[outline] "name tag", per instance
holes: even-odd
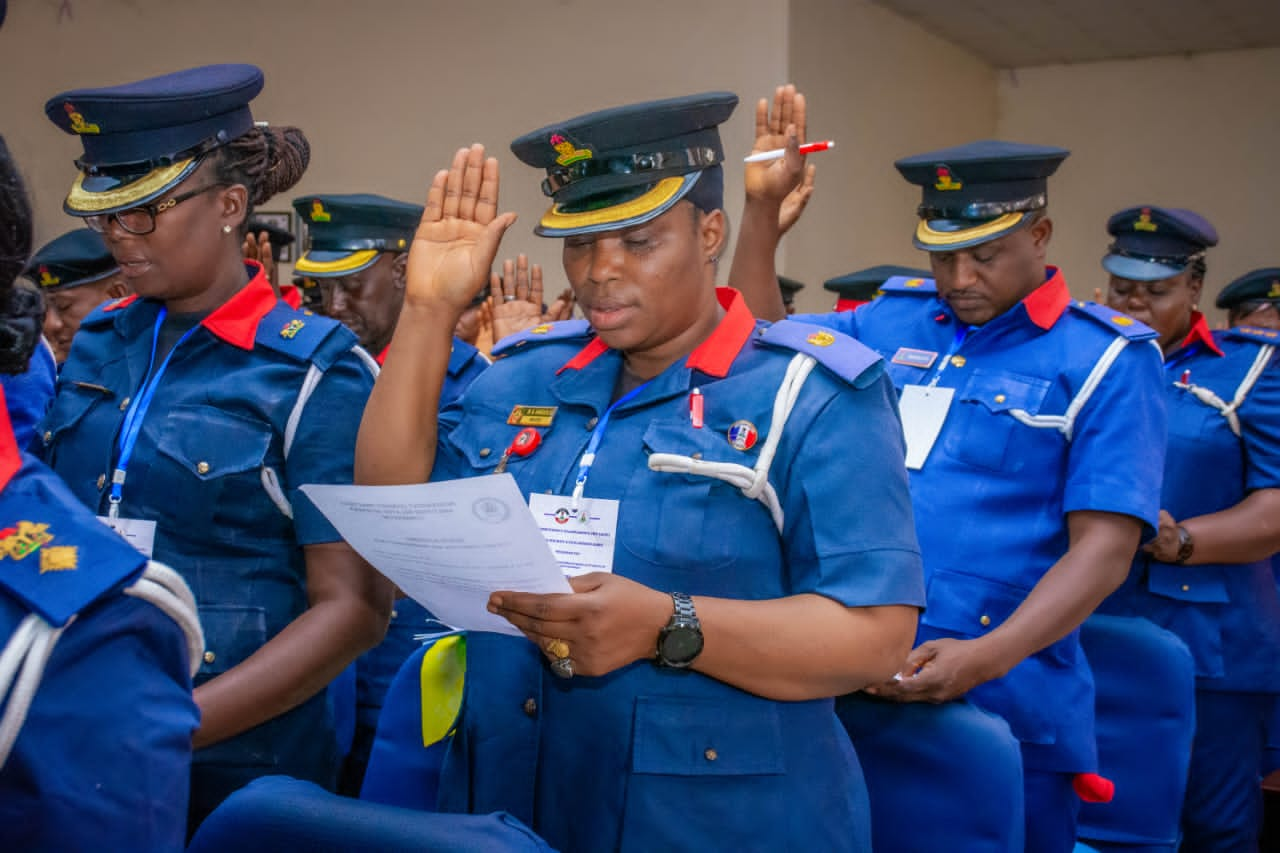
[[[938,356],[938,352],[921,350],[903,347],[898,349],[891,359],[892,363],[899,364],[925,369],[930,368],[935,362]]]
[[[149,559],[153,557],[153,552],[156,529],[156,522],[152,520],[128,518],[117,518],[113,519],[103,516],[98,516],[98,520],[105,524],[117,533],[129,544]]]
[[[507,421],[508,425],[540,427],[549,427],[552,423],[559,407],[551,406],[529,406],[517,405],[512,410]]]
[[[920,470],[924,465],[943,427],[955,392],[954,388],[905,385],[899,400],[899,411],[903,426],[906,445],[906,467],[911,470]]]
[[[619,505],[618,500],[582,498],[577,514],[571,509],[572,498],[538,493],[530,495],[530,509],[540,530],[567,577],[594,572],[612,572]]]

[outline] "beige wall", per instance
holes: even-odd
[[[1274,213],[1280,128],[1280,49],[1270,49],[1027,69],[999,74],[999,135],[1014,140],[1061,145],[1074,151],[1050,185],[1050,205],[1056,224],[1052,255],[1064,270],[1076,296],[1092,298],[1093,288],[1107,286],[1099,261],[1109,242],[1104,223],[1111,214],[1127,206],[1145,203],[1195,209],[1211,220],[1220,232],[1222,242],[1208,256],[1207,306],[1225,283],[1254,267],[1280,265],[1280,226]]]
[[[263,66],[268,84],[254,104],[256,118],[302,126],[313,142],[313,165],[295,193],[372,191],[418,201],[436,168],[447,165],[456,147],[481,140],[500,158],[504,177],[503,206],[518,211],[521,219],[504,244],[505,252],[527,251],[554,271],[559,269],[559,242],[534,238],[530,228],[547,205],[538,188],[540,177],[509,154],[508,142],[525,131],[584,111],[627,102],[720,88],[740,92],[749,102],[786,76],[787,0],[644,0],[568,0],[449,3],[420,0],[273,0],[99,0],[73,3],[73,19],[58,21],[57,3],[13,2],[0,36],[0,125],[29,177],[38,207],[38,239],[46,240],[77,224],[60,212],[79,145],[43,118],[43,101],[66,88],[122,82],[191,65],[234,60]],[[753,130],[751,109],[739,109],[724,131],[731,160],[750,150]],[[727,169],[727,197],[740,208],[741,172]],[[281,197],[264,209],[287,209],[288,199]]]
[[[876,264],[897,263],[928,267],[927,258],[910,243],[921,192],[902,179],[891,164],[900,157],[994,135],[996,124],[995,72],[981,61],[878,6],[852,0],[792,0],[790,49],[792,76],[809,98],[811,139],[835,138],[837,150],[813,156],[817,167],[817,189],[804,219],[786,240],[778,262],[781,271],[808,284],[798,299],[802,310],[827,310],[835,300],[820,287],[824,279]]]

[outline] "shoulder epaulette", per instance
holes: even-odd
[[[586,320],[578,319],[549,323],[545,323],[504,338],[491,350],[494,357],[513,355],[516,349],[529,345],[576,340],[586,341],[591,335],[590,324]]]
[[[1251,342],[1263,345],[1280,343],[1280,330],[1243,325],[1234,327],[1216,334],[1226,338]]]
[[[322,369],[327,369],[344,353],[356,345],[357,341],[354,335],[337,321],[324,317],[304,314],[281,302],[265,315],[259,323],[254,344],[301,362],[311,361]]]
[[[89,513],[56,475],[30,457],[0,496],[0,587],[57,628],[146,567],[147,559]]]
[[[482,364],[487,364],[477,348],[466,342],[455,337],[453,340],[449,363],[447,368],[449,375],[456,376],[464,372],[474,363],[478,361]]]
[[[765,346],[803,353],[812,357],[829,370],[856,387],[863,387],[877,376],[882,363],[880,355],[855,339],[819,325],[789,319],[776,322],[765,329],[753,339]]]
[[[1086,316],[1115,333],[1128,339],[1138,341],[1153,340],[1158,338],[1158,333],[1143,323],[1110,307],[1094,302],[1071,301],[1070,305],[1071,309]]]
[[[885,281],[879,290],[885,294],[913,294],[934,296],[937,292],[935,279],[904,276],[895,276]]]

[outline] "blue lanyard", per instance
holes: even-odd
[[[1164,364],[1166,370],[1174,368],[1194,355],[1198,353],[1201,347],[1200,343],[1196,343],[1183,348],[1173,353],[1172,357],[1166,360]]]
[[[168,310],[162,306],[157,317],[153,331],[153,339],[147,377],[126,412],[119,439],[117,464],[113,472],[109,501],[109,518],[117,518],[128,465],[131,460],[146,413],[150,406],[160,381],[176,351],[199,327],[198,323],[186,331],[170,350],[152,375],[151,368],[155,363],[160,330]]]
[[[942,361],[933,377],[928,384],[929,387],[935,387],[938,383],[942,375],[946,368],[951,362],[953,356],[962,344],[970,331],[971,327],[967,325],[958,323],[955,336],[951,345],[943,357]]]
[[[620,406],[637,396],[650,382],[647,381],[612,403],[599,419],[592,433],[586,450],[580,459],[579,468],[572,495],[572,502],[571,511],[576,514],[579,508],[589,473],[613,411]]]

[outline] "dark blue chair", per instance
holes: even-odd
[[[555,853],[551,848],[518,820],[504,812],[485,815],[442,814],[422,812],[342,797],[311,783],[277,775],[257,779],[225,800],[202,824],[187,849],[187,853],[346,853],[363,850],[398,853]]]
[[[1092,668],[1097,688],[1096,708],[1099,773],[1115,783],[1115,795],[1110,803],[1083,803],[1077,836],[1100,850],[1151,851],[1175,851],[1180,838],[1179,825],[1194,732],[1195,686],[1194,663],[1188,648],[1177,636],[1144,619],[1095,614],[1083,623],[1080,634],[1083,649]]]
[[[890,702],[859,693],[837,699],[836,710],[855,747],[867,783],[872,813],[873,849],[906,853],[933,853],[942,849],[971,853],[1022,853],[1024,846],[1023,784],[1020,746],[1003,720],[964,701],[939,704]]]

